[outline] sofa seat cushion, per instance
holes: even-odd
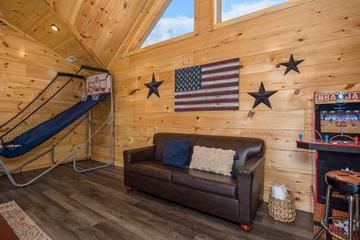
[[[225,196],[231,198],[236,199],[236,180],[229,176],[225,176],[212,173],[196,170],[190,170],[184,171],[173,171],[172,178],[173,183],[191,188],[205,192],[212,193],[219,195]]]
[[[152,161],[142,161],[144,162],[140,162],[129,164],[129,171],[133,173],[141,175],[158,179],[167,181],[171,182],[171,178],[172,170],[176,169],[175,167],[171,167],[162,165],[160,162]]]

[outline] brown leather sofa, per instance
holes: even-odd
[[[161,133],[157,133],[154,137],[154,145],[137,149],[128,150],[124,151],[124,182],[129,191],[135,189],[161,197],[219,217],[239,223],[242,230],[247,231],[251,231],[251,224],[262,201],[264,185],[264,140],[253,138],[214,136],[189,134]],[[225,176],[202,171],[165,166],[161,164],[165,147],[170,138],[175,139],[182,139],[191,140],[192,146],[196,145],[201,146],[236,150],[238,157],[233,169],[237,177]]]

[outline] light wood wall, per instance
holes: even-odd
[[[73,73],[79,68],[70,64],[48,49],[40,44],[30,39],[25,35],[0,21],[0,125],[4,123],[26,106],[53,79],[58,71]],[[84,142],[87,131],[86,124],[82,124],[59,144],[55,151],[55,156],[56,160],[60,160],[74,149],[75,145]],[[29,159],[48,148],[53,143],[64,136],[64,131],[63,131],[27,154],[14,159],[6,160],[6,164],[11,168],[17,167],[20,163]],[[51,164],[50,159],[50,153],[38,161],[23,170],[27,170],[45,167]],[[85,151],[83,151],[79,154],[79,158],[83,158]]]
[[[131,51],[127,56],[117,56],[110,66],[115,81],[116,135],[116,163],[122,166],[122,154],[123,150],[152,144],[152,136],[157,132],[176,132],[257,137],[266,140],[265,200],[268,198],[270,184],[274,182],[286,184],[296,194],[296,208],[308,211],[312,210],[312,196],[310,188],[314,179],[313,154],[296,148],[295,142],[299,132],[303,133],[306,139],[311,137],[313,98],[314,91],[329,90],[360,89],[360,0],[322,0],[292,1],[286,5],[267,10],[262,14],[256,14],[222,26],[212,26],[212,0],[196,0],[196,35],[149,47],[144,49]],[[174,69],[217,61],[236,57],[240,58],[240,111],[194,112],[174,112]],[[257,91],[262,80],[267,90],[280,90],[270,98],[272,110],[263,105],[252,110],[254,99],[246,93]],[[148,90],[143,84],[150,81],[153,71],[158,79],[164,81],[160,88],[161,99],[154,96],[146,100]],[[306,59],[299,67],[301,74],[291,72],[284,76],[284,68],[277,65],[281,62],[287,62],[291,53],[298,59]]]

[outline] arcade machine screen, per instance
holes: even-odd
[[[321,132],[327,133],[350,134],[356,134],[360,133],[360,110],[345,110],[330,111],[324,110],[320,112],[320,118]]]

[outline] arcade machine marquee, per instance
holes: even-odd
[[[360,146],[359,142],[360,132],[360,91],[342,91],[340,92],[318,92],[314,94],[314,117],[313,121],[314,129],[314,139],[308,140],[303,139],[302,134],[299,134],[299,139],[297,142],[297,148],[316,150],[316,185],[314,189],[314,226],[319,225],[319,220],[322,219],[323,215],[326,192],[325,174],[331,170],[339,170],[360,171]],[[344,196],[339,193],[335,193],[332,198],[331,205],[334,210],[332,215],[346,216],[347,207],[347,203]],[[336,223],[334,227],[338,227],[337,230],[346,235],[346,228],[341,226],[343,223]]]

